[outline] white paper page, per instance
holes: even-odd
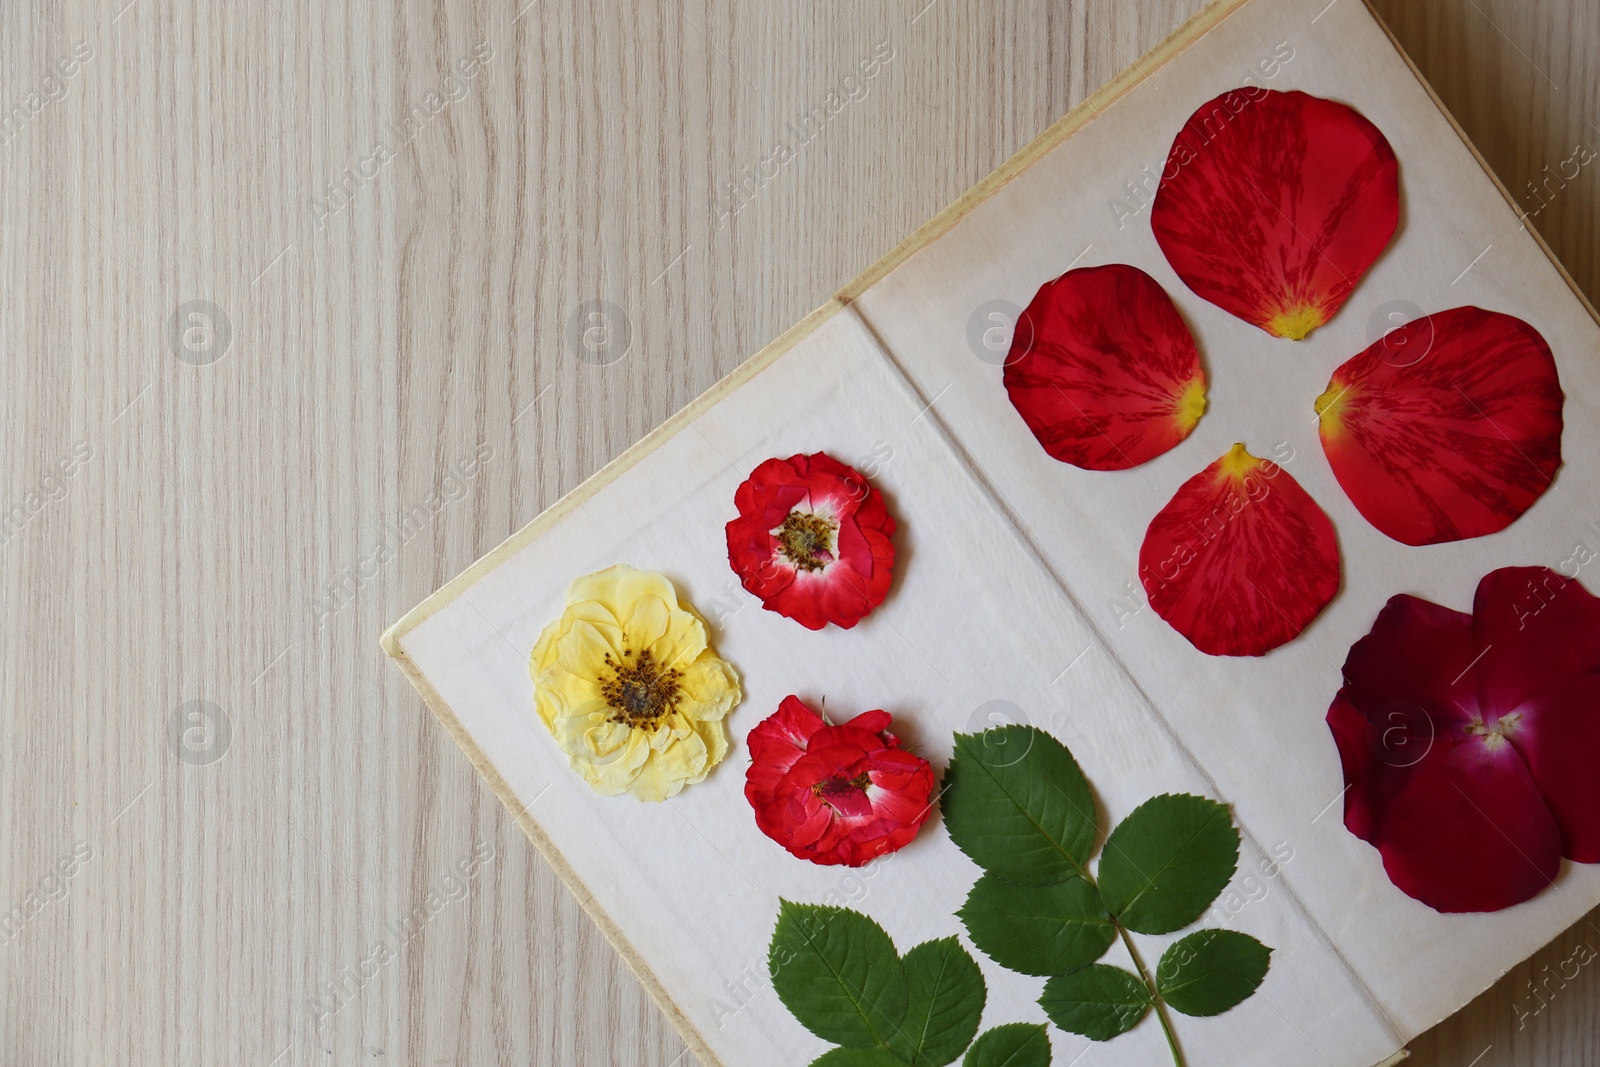
[[[1600,545],[1600,332],[1361,3],[1351,0],[1255,0],[1192,45],[861,296],[855,304],[934,410],[1062,579],[1097,630],[1261,841],[1290,841],[1298,857],[1284,875],[1407,1039],[1449,1015],[1600,902],[1600,866],[1566,864],[1556,886],[1526,904],[1490,915],[1443,916],[1402,894],[1385,877],[1377,851],[1343,829],[1340,762],[1324,720],[1346,652],[1392,594],[1407,592],[1468,611],[1477,579],[1500,565],[1561,565],[1577,542]],[[1334,319],[1302,343],[1273,338],[1193,295],[1168,266],[1150,230],[1147,192],[1141,207],[1126,185],[1160,172],[1174,136],[1198,105],[1241,83],[1252,70],[1269,89],[1298,89],[1353,105],[1384,132],[1399,157],[1403,206],[1397,238]],[[1381,336],[1383,306],[1399,299],[1431,312],[1472,303],[1527,319],[1548,339],[1566,392],[1564,466],[1553,488],[1502,534],[1425,549],[1404,546],[1376,531],[1348,502],[1321,453],[1313,404],[1335,367]],[[1134,263],[1160,281],[1194,331],[1210,381],[1210,407],[1189,441],[1132,472],[1089,472],[1056,462],[1042,451],[1006,399],[997,356],[969,344],[969,320],[991,300],[1026,307],[1039,285],[1069,268],[1116,262]],[[1283,465],[1327,512],[1337,528],[1345,568],[1343,590],[1305,634],[1262,659],[1211,658],[1200,654],[1150,610],[1137,580],[1137,556],[1146,526],[1182,484],[1238,441],[1262,457],[1291,449]],[[1287,52],[1269,81],[1258,64]]]
[[[955,914],[980,871],[955,848],[936,816],[900,854],[858,872],[798,862],[760,834],[743,794],[747,733],[791,692],[826,705],[836,718],[879,707],[895,715],[895,732],[942,771],[954,732],[983,728],[979,709],[992,699],[1009,701],[1071,748],[1097,793],[1104,829],[1153,794],[1212,790],[948,443],[941,429],[851,311],[839,315],[401,638],[404,650],[725,1065],[807,1064],[827,1047],[799,1026],[769,988],[764,961],[780,898],[851,905],[882,923],[903,953],[920,941],[963,933]],[[559,615],[569,579],[618,562],[665,572],[700,611],[712,618],[714,647],[740,671],[746,698],[729,719],[735,748],[709,779],[658,805],[596,795],[570,770],[532,711],[527,657],[540,629]],[[896,583],[883,606],[853,630],[807,631],[743,594],[729,569],[723,535],[736,487],[762,459],[822,449],[871,473],[898,521]],[[1222,1017],[1175,1020],[1189,1063],[1263,1067],[1303,1063],[1371,1067],[1401,1043],[1300,909],[1284,878],[1302,863],[1297,854],[1275,878],[1261,877],[1265,857],[1248,838],[1232,891],[1243,904],[1202,920],[1251,933],[1276,950],[1259,993]],[[1159,1024],[1148,1018],[1131,1033],[1101,1046],[1051,1028],[1057,1064],[1169,1064]],[[1046,1019],[1036,1002],[1044,981],[1004,971],[968,945],[989,984],[983,1025]],[[1148,966],[1174,938],[1139,938]],[[1118,945],[1105,961],[1127,962]]]

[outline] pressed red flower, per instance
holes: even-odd
[[[1349,106],[1303,93],[1244,87],[1224,93],[1196,110],[1176,137],[1163,171],[1150,216],[1154,234],[1173,269],[1197,295],[1276,336],[1300,339],[1331,318],[1390,241],[1399,217],[1398,165],[1391,146],[1374,125]]]
[[[895,553],[890,538],[896,528],[878,489],[854,469],[821,452],[764,461],[735,492],[738,517],[726,524],[729,561],[747,591],[762,600],[764,608],[792,618],[809,629],[820,630],[829,622],[849,629],[884,600],[891,583]]]
[[[1473,307],[1461,307],[1422,317],[1397,328],[1335,371],[1326,391],[1316,402],[1323,448],[1338,481],[1357,508],[1378,530],[1407,545],[1426,545],[1495,533],[1519,518],[1550,485],[1561,461],[1563,395],[1551,351],[1541,335],[1522,319]]]
[[[1600,601],[1578,582],[1543,567],[1497,569],[1479,582],[1471,615],[1407,595],[1394,596],[1380,613],[1370,632],[1352,646],[1343,669],[1344,682],[1327,715],[1346,779],[1345,824],[1353,833],[1377,847],[1390,879],[1404,892],[1441,912],[1496,911],[1528,899],[1555,880],[1562,856],[1583,864],[1600,861]]]
[[[1203,652],[1213,655],[1261,655],[1298,636],[1336,594],[1340,583],[1340,557],[1332,522],[1292,476],[1274,463],[1251,456],[1240,443],[1185,484],[1150,523],[1140,550],[1139,574],[1154,611]]]
[[[857,867],[910,843],[929,814],[934,778],[929,762],[901,749],[897,739],[887,731],[893,719],[881,710],[869,711],[837,726],[829,725],[795,695],[784,698],[776,712],[751,730],[748,741],[751,758],[745,791],[761,831],[795,856],[819,864]]]
[[[1040,288],[1016,326],[1003,377],[1010,400],[1046,452],[1054,458],[1090,470],[1122,470],[1141,464],[1169,450],[1190,434],[1206,407],[1206,382],[1193,337],[1167,293],[1146,272],[1127,264],[1115,264],[1071,270]]]

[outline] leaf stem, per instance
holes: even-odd
[[[1151,997],[1152,1009],[1159,1021],[1165,1036],[1176,1067],[1186,1067],[1166,1013],[1166,1005],[1160,996],[1157,988],[1138,953],[1128,932],[1119,921],[1112,920],[1129,955],[1133,961]]]

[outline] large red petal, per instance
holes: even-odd
[[[1561,844],[1557,826],[1520,757],[1509,744],[1491,745],[1475,737],[1421,763],[1409,784],[1389,806],[1374,838],[1391,881],[1404,892],[1441,912],[1495,911],[1526,901],[1551,883],[1560,868]]]
[[[1600,673],[1600,599],[1590,594],[1581,583],[1543,567],[1502,568],[1485,576],[1478,585],[1474,606],[1474,640],[1483,657],[1475,669],[1480,702],[1490,713],[1505,714],[1531,698],[1575,680]]]
[[[1346,687],[1353,700],[1370,716],[1386,703],[1407,702],[1424,707],[1441,733],[1460,728],[1472,720],[1476,705],[1476,689],[1469,671],[1478,657],[1473,641],[1473,616],[1406,594],[1393,596],[1379,614],[1368,634],[1352,645],[1342,669]]]
[[[1445,750],[1466,736],[1465,729],[1475,721],[1476,689],[1469,672],[1474,660],[1471,616],[1404,594],[1390,598],[1369,633],[1352,646],[1343,667],[1344,683],[1326,717],[1338,747],[1347,788],[1345,803],[1345,826],[1365,840],[1373,841],[1387,809],[1415,775],[1418,767],[1442,741]]]
[[[1510,741],[1524,757],[1533,779],[1554,817],[1561,834],[1563,854],[1576,862],[1600,863],[1600,676],[1591,676],[1538,696],[1511,713],[1520,719],[1506,730]]]
[[[1380,748],[1379,733],[1365,714],[1349,701],[1341,690],[1330,707],[1326,720],[1335,741],[1346,786],[1344,794],[1344,823],[1350,831],[1364,840],[1374,841],[1382,812],[1405,783],[1392,775],[1381,775],[1376,755]]]
[[[1275,464],[1255,458],[1241,444],[1185,483],[1151,522],[1140,550],[1140,576],[1154,610],[1203,652],[1214,655],[1261,655],[1297,636],[1336,594],[1340,580],[1340,559],[1332,521],[1290,475]]]
[[[753,761],[774,761],[782,764],[784,772],[806,751],[811,737],[826,726],[821,717],[795,695],[784,697],[777,710],[752,729],[746,741]]]
[[[1175,139],[1162,176],[1150,217],[1154,234],[1173,269],[1197,295],[1275,335],[1299,339],[1332,317],[1391,239],[1399,216],[1398,166],[1392,148],[1374,125],[1348,106],[1302,93],[1243,87],[1221,95],[1196,110]]]
[[[883,744],[889,747],[898,747],[898,741],[886,731],[892,723],[892,718],[889,713],[879,709],[862,713],[841,724],[842,726],[871,733],[879,736]]]
[[[1041,287],[1017,324],[1003,379],[1010,400],[1047,453],[1059,460],[1092,470],[1119,470],[1138,465],[1172,448],[1191,432],[1205,408],[1205,378],[1192,335],[1167,294],[1153,278],[1135,266],[1115,264],[1072,270]]]
[[[1549,487],[1561,463],[1562,393],[1551,352],[1540,334],[1521,319],[1468,306],[1425,316],[1399,327],[1337,369],[1318,403],[1321,442],[1335,475],[1357,509],[1383,533],[1408,545],[1426,545],[1495,533],[1513,522]]]
[[[747,799],[759,813],[771,804],[778,784],[806,752],[810,738],[825,726],[822,719],[799,699],[792,695],[784,699],[777,710],[752,729],[746,741],[752,761],[747,769],[745,792]]]

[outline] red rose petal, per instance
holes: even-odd
[[[1533,698],[1511,714],[1522,717],[1507,735],[1526,762],[1534,782],[1553,815],[1561,835],[1563,855],[1577,862],[1600,863],[1600,771],[1596,770],[1600,752],[1600,676],[1591,676]]]
[[[805,753],[810,737],[824,726],[823,720],[800,700],[792,695],[782,701],[777,711],[752,729],[746,741],[753,761],[747,777],[747,792],[752,791],[764,801],[770,800],[779,781]]]
[[[1480,704],[1503,715],[1535,696],[1583,677],[1600,673],[1600,599],[1590,594],[1581,584],[1544,567],[1501,568],[1484,577],[1478,586],[1474,604],[1474,634],[1476,647],[1484,653],[1475,670]],[[1600,763],[1600,751],[1593,758]]]
[[[1297,636],[1337,593],[1340,579],[1340,559],[1333,526],[1324,512],[1281,466],[1252,457],[1241,444],[1183,485],[1151,522],[1140,550],[1140,576],[1154,610],[1201,651],[1214,655],[1261,655]]]
[[[1424,759],[1410,783],[1388,808],[1375,843],[1383,857],[1385,869],[1395,886],[1440,912],[1495,911],[1526,901],[1550,884],[1560,868],[1561,842],[1557,827],[1525,766],[1508,743],[1492,750],[1479,738],[1456,743],[1451,751]]]
[[[1072,270],[1041,287],[1017,326],[1003,376],[1010,400],[1047,453],[1057,459],[1091,470],[1122,470],[1141,464],[1175,446],[1191,432],[1205,409],[1205,378],[1191,333],[1163,288],[1144,271],[1123,263]]]
[[[1560,464],[1563,396],[1550,350],[1539,333],[1519,318],[1462,306],[1421,318],[1399,327],[1336,370],[1325,393],[1316,402],[1323,448],[1337,479],[1359,511],[1384,534],[1409,545],[1434,544],[1498,532],[1519,517],[1549,487]]]
[[[842,724],[843,727],[851,728],[879,735],[884,743],[890,747],[898,747],[898,740],[886,731],[892,723],[891,715],[881,709],[862,713]]]
[[[1275,335],[1300,339],[1333,316],[1391,239],[1399,217],[1398,166],[1390,144],[1372,123],[1345,105],[1305,94],[1244,87],[1221,95],[1194,112],[1174,141],[1152,208],[1151,223],[1156,238],[1173,269],[1197,295]]]

